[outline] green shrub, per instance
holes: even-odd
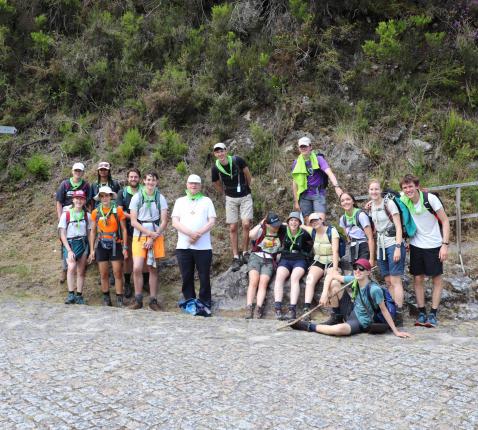
[[[458,157],[459,155],[464,159],[475,159],[478,155],[478,149],[475,144],[478,140],[478,124],[472,121],[462,118],[456,111],[452,110],[444,121],[442,127],[443,145],[443,149],[446,154],[452,157]]]
[[[54,42],[54,39],[50,36],[41,31],[38,32],[31,32],[30,35],[33,42],[34,47],[37,52],[42,55],[47,54]]]
[[[8,170],[8,178],[10,182],[17,182],[21,180],[25,177],[27,172],[23,166],[19,164],[13,164]]]
[[[184,142],[180,134],[172,130],[165,130],[160,133],[159,140],[157,147],[154,153],[154,158],[155,162],[159,162],[163,161],[168,162],[176,162],[180,161],[182,157],[186,155],[188,151],[188,146]]]
[[[94,142],[90,135],[88,135],[81,133],[77,133],[75,134],[70,134],[66,136],[62,145],[61,146],[62,150],[69,156],[83,156],[87,157],[92,153],[94,146]]]
[[[47,156],[38,152],[37,154],[34,154],[27,159],[25,163],[27,171],[31,174],[36,178],[41,180],[45,180],[49,179],[51,172],[51,159]]]
[[[254,144],[254,147],[248,155],[250,169],[254,175],[263,175],[261,174],[271,173],[270,166],[275,161],[274,159],[277,148],[275,142],[272,132],[263,128],[259,123],[252,123],[250,129],[252,140]]]
[[[118,152],[121,158],[126,161],[131,161],[135,157],[142,154],[146,147],[147,142],[141,135],[137,128],[132,128],[127,131],[123,137],[123,141],[118,148]]]
[[[180,161],[176,166],[176,171],[178,174],[182,176],[186,176],[187,172],[188,172],[187,165],[184,161]]]
[[[310,21],[313,17],[309,12],[308,0],[289,0],[289,7],[291,14],[300,22]]]

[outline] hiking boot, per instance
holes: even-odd
[[[112,304],[111,297],[109,296],[104,296],[103,299],[103,303],[102,301],[103,306],[110,306],[111,308]]]
[[[66,270],[62,270],[59,281],[62,285],[66,280],[67,276],[67,272]]]
[[[253,319],[254,313],[254,305],[247,305],[246,308],[245,315],[245,319]]]
[[[306,321],[300,320],[290,326],[292,329],[297,330],[310,331],[310,325],[311,323]]]
[[[242,264],[240,258],[233,258],[232,260],[231,269],[234,273],[235,272],[239,270]]]
[[[242,261],[242,265],[243,264],[247,265],[249,261],[250,253],[248,252],[244,252],[241,257]]]
[[[150,300],[149,304],[149,308],[153,311],[157,312],[161,310],[161,308],[156,299],[152,299],[154,300]]]
[[[303,315],[309,312],[310,311],[310,307],[308,306],[304,306],[303,308],[302,315]],[[309,314],[302,318],[303,321],[311,321],[311,315]]]
[[[262,319],[264,317],[265,309],[264,305],[262,306],[257,306],[256,313],[256,318],[258,319]]]
[[[289,309],[285,317],[285,320],[292,321],[290,320],[295,320],[297,317],[296,313],[296,309],[294,308],[289,308]]]
[[[397,311],[396,316],[394,322],[396,327],[403,327],[403,313]]]
[[[116,307],[121,308],[125,307],[124,306],[124,300],[122,296],[117,296],[116,301]]]
[[[128,309],[132,310],[136,310],[144,308],[143,307],[143,303],[135,300],[132,304],[128,306]]]
[[[343,323],[343,315],[334,313],[331,313],[329,319],[321,323],[323,325],[336,325],[342,323]]]
[[[133,293],[133,288],[130,282],[126,283],[125,282],[124,289],[124,297],[128,299],[132,297]]]
[[[415,322],[415,326],[422,326],[422,327],[426,326],[427,320],[427,316],[425,313],[421,312],[420,312],[418,317],[416,321]]]
[[[75,296],[75,304],[81,305],[85,305],[86,304],[84,299],[82,295],[80,296],[76,295],[78,296]]]
[[[438,324],[437,318],[435,314],[431,313],[430,313],[425,324],[426,327],[431,328],[436,327]]]
[[[280,308],[275,308],[275,315],[277,320],[283,320],[284,318],[284,314],[283,316],[282,309]]]
[[[64,303],[67,304],[74,304],[76,303],[75,296],[74,292],[68,292],[68,295]]]

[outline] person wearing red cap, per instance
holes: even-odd
[[[326,276],[323,291],[319,303],[323,307],[330,305],[334,308],[331,318],[322,325],[304,321],[299,321],[291,326],[294,330],[302,330],[335,336],[347,336],[369,331],[371,325],[373,321],[374,307],[378,306],[394,335],[404,338],[410,337],[410,333],[399,331],[396,327],[392,317],[385,304],[383,290],[369,278],[372,268],[368,259],[358,259],[353,265],[353,276],[343,276],[334,271]],[[351,296],[347,290],[341,290],[341,284],[345,284],[353,282]]]
[[[64,256],[68,265],[67,276],[68,296],[64,304],[84,304],[84,300],[82,295],[88,254],[88,233],[91,228],[91,218],[90,214],[86,212],[85,206],[86,200],[86,193],[82,190],[77,190],[72,193],[72,207],[61,214],[58,226],[60,236],[64,249]],[[75,273],[76,275],[76,297],[75,294]]]

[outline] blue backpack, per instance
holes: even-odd
[[[209,307],[204,304],[201,300],[192,298],[187,300],[181,300],[178,305],[184,312],[194,316],[198,316],[211,317],[211,311]]]
[[[385,288],[380,286],[384,297],[384,302],[393,320],[395,320],[397,311],[397,306],[388,290]],[[379,323],[383,323],[388,324],[385,319],[378,305],[376,305],[372,299],[370,291],[370,285],[367,285],[366,290],[367,297],[372,306],[374,311],[373,322]]]

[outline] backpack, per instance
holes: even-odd
[[[400,199],[400,194],[394,191],[388,190],[383,194],[384,202],[384,209],[389,219],[393,224],[393,217],[388,209],[387,204],[389,200],[393,201],[397,207],[399,212],[401,225],[402,225],[402,235],[403,239],[409,238],[413,237],[416,233],[416,225],[407,207]]]
[[[385,305],[391,316],[393,320],[395,320],[397,311],[397,306],[388,290],[386,288],[379,286],[381,289],[384,297],[384,301]],[[370,291],[370,285],[367,285],[366,290],[367,297],[372,306],[374,311],[373,322],[380,323],[388,324],[385,319],[380,309],[380,307],[373,302]]]
[[[341,258],[345,255],[346,251],[346,239],[342,236],[338,230],[337,230],[339,234],[339,258]],[[330,243],[331,245],[332,243],[332,228],[336,228],[334,226],[330,225],[328,226],[327,227],[326,234]],[[311,236],[314,243],[315,242],[316,232],[315,228],[314,230],[313,228]]]
[[[210,308],[206,305],[199,299],[192,298],[187,300],[181,300],[178,305],[182,311],[191,315],[196,316],[202,316],[207,317],[211,316],[211,312]]]
[[[425,207],[431,214],[435,216],[435,217],[439,223],[440,227],[440,230],[442,230],[442,223],[436,212],[431,205],[428,198],[429,193],[426,191],[422,191],[423,195],[423,202]],[[433,193],[439,200],[442,205],[442,207],[444,207],[443,203],[438,194],[437,193]]]
[[[361,213],[365,213],[369,220],[372,231],[375,231],[375,227],[372,219],[370,215],[366,212],[361,209],[359,209],[355,214],[354,225],[358,227],[362,230],[364,231],[364,229],[361,223],[359,218]],[[341,218],[342,222],[345,226],[347,226],[345,213]]]
[[[100,234],[101,235],[106,234],[108,235],[113,234],[115,238],[116,237],[120,239],[122,238],[121,226],[120,223],[117,212],[117,207],[116,205],[112,205],[107,217],[109,217],[112,215],[114,216],[117,224],[118,229],[117,232],[111,233],[107,233],[101,232],[98,228],[98,221],[97,224],[97,230]],[[100,206],[97,209],[97,214],[100,214],[99,210]]]

